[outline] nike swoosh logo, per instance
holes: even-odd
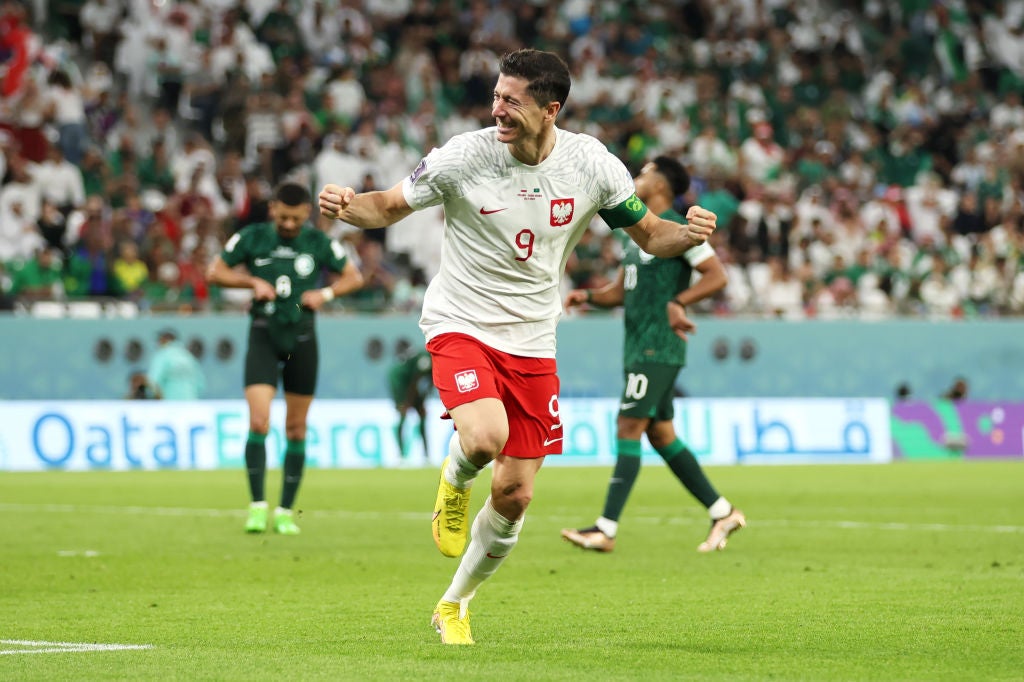
[[[262,266],[270,264],[273,262],[273,258],[258,258],[254,260],[254,265],[258,266]]]
[[[620,406],[620,410],[624,410],[629,409],[636,406],[638,402],[631,402],[627,403],[622,403]]]
[[[479,213],[482,215],[488,215],[496,213],[506,210],[508,207],[491,210],[487,210],[481,206]]]
[[[547,446],[552,444],[563,440],[563,438],[559,437],[561,438],[551,439],[547,439],[545,440],[543,446]]]
[[[488,558],[497,559],[503,558],[508,555],[502,555],[498,556],[494,555],[487,551],[486,555]]]

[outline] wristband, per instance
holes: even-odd
[[[586,290],[585,291],[585,302],[587,303],[591,303],[592,301],[592,291],[588,289]]]
[[[682,303],[677,299],[673,297],[673,298],[670,299],[669,303],[675,304],[682,308],[684,308],[683,309],[685,313],[686,308],[685,304]]]
[[[330,287],[324,287],[320,289],[320,292],[324,302],[329,302],[335,298],[335,294],[334,290]]]

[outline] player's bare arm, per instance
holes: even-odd
[[[700,280],[690,287],[676,294],[666,305],[669,325],[681,339],[688,340],[688,335],[696,332],[696,325],[687,315],[686,306],[708,297],[725,287],[727,283],[727,276],[723,265],[717,256],[712,256],[698,264],[695,269],[702,274]]]
[[[625,228],[626,233],[647,253],[659,257],[665,258],[678,256],[693,247],[706,242],[717,226],[717,215],[698,206],[691,206],[686,215],[687,224],[683,225],[657,217],[652,212],[648,212],[635,225]]]
[[[676,299],[681,305],[686,306],[709,297],[721,290],[727,285],[728,279],[724,265],[716,255],[708,258],[694,267],[701,275],[700,279],[691,286],[676,295]]]
[[[242,265],[232,269],[218,255],[207,270],[206,278],[209,283],[228,288],[249,288],[253,290],[255,299],[261,301],[270,301],[276,298],[275,288],[267,281],[252,275]]]
[[[402,189],[402,183],[400,182],[388,190],[358,193],[352,188],[327,183],[319,195],[319,206],[321,214],[327,218],[336,219],[362,229],[371,229],[389,226],[410,215],[413,211],[405,199]]]
[[[620,267],[617,272],[616,279],[603,287],[596,289],[579,289],[568,292],[564,302],[564,307],[568,309],[585,303],[589,303],[602,307],[612,307],[620,305],[624,302],[624,270]]]
[[[304,291],[301,296],[301,304],[305,307],[315,311],[319,310],[323,305],[336,297],[345,295],[362,287],[364,280],[362,274],[352,261],[347,261],[341,273],[325,288]]]

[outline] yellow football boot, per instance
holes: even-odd
[[[467,522],[471,489],[459,489],[449,483],[443,474],[450,458],[446,457],[442,464],[439,486],[432,521],[433,538],[440,552],[447,557],[457,557],[462,554],[467,540],[468,528]]]

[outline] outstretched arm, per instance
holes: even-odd
[[[647,212],[636,225],[624,228],[626,232],[646,253],[659,257],[665,258],[678,256],[691,248],[707,241],[716,227],[717,216],[712,212],[697,206],[691,206],[686,215],[687,224],[684,225],[655,216],[652,212]]]
[[[405,199],[401,182],[387,190],[358,193],[352,188],[329,184],[325,186],[319,195],[319,206],[321,214],[328,218],[341,220],[354,226],[364,229],[382,228],[391,225],[410,215],[413,211]]]

